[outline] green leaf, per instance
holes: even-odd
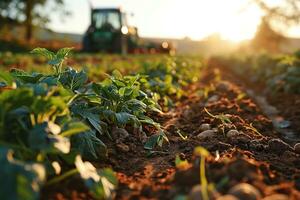
[[[94,128],[101,134],[105,133],[104,132],[102,128],[102,126],[106,126],[106,124],[100,120],[100,115],[98,115],[92,112],[92,109],[90,109],[82,105],[75,105],[71,107],[71,111],[75,114],[81,116],[82,118],[87,120],[92,126]]]
[[[181,169],[186,169],[189,165],[188,161],[186,159],[184,160],[181,159],[179,155],[176,155],[175,162],[175,164],[176,168]]]
[[[101,140],[96,137],[95,131],[90,130],[79,134],[73,135],[71,138],[72,143],[72,147],[80,153],[84,159],[91,160],[98,160],[102,158],[106,157],[107,152],[106,151],[106,146]]]
[[[94,187],[92,191],[94,196],[97,198],[101,198],[103,197],[107,199],[113,198],[114,196],[115,190],[118,184],[118,180],[114,172],[109,168],[103,168],[105,169],[100,169],[98,172],[101,178],[100,177],[101,182]]]
[[[69,47],[71,48],[63,48],[59,50],[56,54],[57,59],[58,58],[65,59],[73,48],[74,47]]]
[[[53,116],[53,115],[58,116],[66,115],[69,111],[66,103],[66,99],[63,98],[63,95],[59,95],[61,96],[55,96],[40,98],[42,97],[36,98],[35,97],[34,101],[30,107],[30,110],[35,114],[44,114],[42,115],[46,118],[49,118]]]
[[[151,136],[150,137],[147,141],[144,146],[144,149],[150,150],[154,149],[156,145],[159,145],[157,146],[162,147],[164,141],[167,141],[168,143],[168,139],[167,137],[162,130],[159,130],[159,133],[155,134]]]
[[[56,86],[58,81],[58,78],[53,76],[48,76],[41,79],[43,80],[40,80],[40,83],[45,83],[49,86]]]
[[[118,70],[114,70],[112,73],[113,78],[120,79],[122,79],[123,76],[122,75]]]
[[[134,113],[136,112],[137,113],[142,114],[140,113],[145,113],[147,108],[147,105],[141,101],[136,99],[131,99],[127,101],[126,100],[125,104],[128,108],[128,109]]]
[[[65,130],[59,135],[65,137],[70,137],[70,136],[78,134],[89,130],[90,129],[87,125],[82,122],[70,122],[72,123],[68,123],[66,127],[65,126]]]
[[[58,65],[63,62],[63,59],[59,58],[55,58],[48,61],[49,66],[50,65],[54,65],[52,66]]]
[[[118,89],[114,84],[113,86],[110,82],[109,84],[105,83],[100,83],[102,84],[97,83],[93,83],[92,86],[93,91],[103,99],[101,100],[105,100],[109,102],[116,101],[120,99],[120,97]]]
[[[32,50],[31,53],[41,55],[45,57],[49,60],[52,60],[55,56],[56,55],[52,52],[44,48],[36,48]]]
[[[59,80],[62,84],[63,86],[72,90],[77,90],[83,86],[87,80],[88,79],[87,74],[83,71],[78,72],[75,70],[69,67],[62,73]]]
[[[60,152],[65,154],[70,152],[70,147],[71,145],[69,139],[58,135],[52,135],[49,133],[50,129],[48,124],[49,123],[45,122],[44,123],[35,125],[29,134],[28,139],[29,146],[33,149],[38,150],[45,152],[52,153]]]
[[[0,94],[0,110],[4,110],[7,111],[11,110],[24,106],[28,106],[28,107],[33,104],[34,98],[33,90],[29,88],[20,88],[13,90],[5,91]]]
[[[13,78],[10,73],[5,72],[1,71],[0,72],[0,79],[2,86],[0,86],[1,87],[6,87],[4,86],[12,85],[14,80],[13,79]]]
[[[23,86],[25,87],[32,88],[34,92],[34,95],[39,96],[44,96],[48,93],[49,87],[48,89],[47,84],[43,83],[34,84],[28,83],[25,85]]]
[[[2,87],[6,87],[8,85],[4,82],[0,82],[0,89]]]
[[[114,190],[116,189],[117,183],[117,179],[115,176],[114,172],[110,169],[104,169],[97,171],[97,170],[91,163],[87,161],[83,162],[80,156],[77,156],[75,161],[75,165],[79,172],[86,185],[91,191],[94,197],[98,199],[112,199],[114,195]]]
[[[142,123],[152,125],[158,129],[160,128],[160,124],[156,122],[154,122],[154,120],[147,116],[141,116],[139,121]]]
[[[129,96],[133,93],[133,89],[130,87],[121,87],[119,90],[119,94],[122,96]]]
[[[115,79],[111,78],[113,79],[111,79],[114,84],[118,87],[125,87],[126,86],[125,83],[122,82],[122,81]]]
[[[18,69],[11,69],[10,74],[11,72],[11,75],[24,83],[37,83],[43,76],[43,74],[37,73],[35,72],[30,74],[22,70]]]
[[[133,119],[134,119],[135,116],[125,112],[118,112],[120,113],[115,113],[116,119],[118,124],[125,125],[131,121]]]
[[[39,193],[41,185],[45,180],[46,176],[45,168],[40,164],[35,163],[31,164],[18,161],[13,158],[13,153],[12,151],[2,147],[0,147],[0,161],[1,165],[0,172],[0,189],[1,199],[17,200],[30,199],[30,200],[39,199]]]
[[[147,141],[144,146],[144,149],[150,150],[154,149],[159,140],[161,136],[158,134],[154,134],[156,135],[152,135]]]

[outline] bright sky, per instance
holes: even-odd
[[[182,38],[187,36],[196,40],[204,38],[214,33],[219,33],[222,38],[234,41],[239,41],[252,38],[260,21],[262,13],[256,5],[249,6],[249,0],[159,0],[90,0],[95,7],[121,7],[126,11],[135,14],[128,20],[134,25],[138,27],[140,36],[152,37]],[[53,15],[50,26],[53,30],[61,32],[84,33],[90,22],[90,13],[88,0],[65,0],[68,8],[72,13],[71,17],[67,17],[63,23],[57,15]],[[300,27],[293,27],[288,32],[288,36],[300,37]]]

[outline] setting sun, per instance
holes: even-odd
[[[199,1],[189,1],[189,3],[184,5],[179,1],[172,1],[171,7],[168,7],[165,13],[166,20],[172,21],[174,26],[174,34],[181,34],[196,39],[201,39],[211,34],[218,33],[223,39],[227,39],[233,41],[239,41],[247,39],[251,39],[254,35],[257,27],[260,22],[261,13],[257,6],[251,5],[247,5],[247,1],[221,1],[214,0],[205,2]],[[162,3],[165,8],[167,3]],[[168,27],[170,25],[164,25]]]

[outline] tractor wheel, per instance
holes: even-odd
[[[91,42],[88,36],[85,35],[83,38],[82,47],[82,51],[87,52],[92,52],[92,47]]]
[[[118,53],[124,55],[126,55],[128,52],[128,40],[126,36],[121,35],[121,36],[115,38],[113,44],[113,51],[114,53]]]

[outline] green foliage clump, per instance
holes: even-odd
[[[75,174],[79,174],[86,186],[96,198],[113,198],[117,182],[114,172],[109,169],[98,170],[88,161],[98,161],[107,156],[106,145],[103,141],[116,139],[112,132],[116,128],[125,129],[129,132],[144,132],[144,126],[152,126],[156,132],[152,134],[144,144],[145,150],[152,150],[157,146],[161,147],[168,139],[160,125],[151,117],[151,113],[161,113],[161,106],[166,109],[174,105],[172,101],[178,99],[184,94],[183,87],[192,82],[197,80],[199,72],[199,62],[194,59],[191,63],[183,58],[176,58],[158,59],[150,65],[141,56],[131,63],[135,66],[144,62],[145,67],[133,75],[123,75],[117,70],[110,68],[100,71],[102,75],[98,77],[98,68],[88,67],[82,70],[64,66],[72,48],[64,48],[55,53],[43,48],[36,48],[32,52],[35,56],[27,57],[0,54],[0,58],[5,58],[4,62],[15,63],[25,60],[29,65],[39,62],[45,62],[52,67],[50,69],[43,68],[36,72],[25,71],[21,69],[12,69],[8,72],[0,71],[0,159],[4,166],[0,171],[0,184],[6,199],[38,199],[40,188],[55,184]],[[125,65],[123,61],[117,61],[118,65],[124,64],[128,70],[131,65]],[[88,77],[86,70],[94,76]],[[116,57],[109,58],[113,62]],[[129,138],[135,135],[129,134]]]

